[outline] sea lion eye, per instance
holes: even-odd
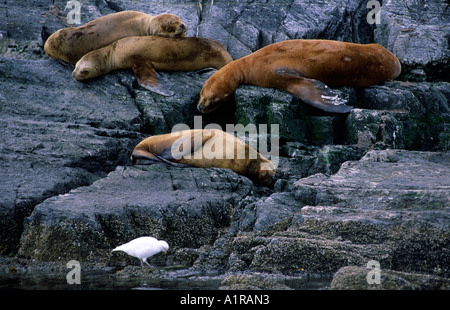
[[[80,73],[83,75],[88,75],[89,73],[89,71],[87,70],[82,70]]]

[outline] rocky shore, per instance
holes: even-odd
[[[289,280],[321,275],[331,277],[327,289],[450,289],[450,153],[450,86],[449,11],[447,1],[439,0],[402,2],[381,0],[380,25],[367,23],[367,1],[171,1],[81,1],[81,23],[122,10],[138,10],[154,15],[166,12],[180,16],[188,27],[188,36],[201,36],[217,40],[225,46],[235,60],[269,44],[287,39],[310,38],[330,39],[361,43],[377,42],[394,53],[402,63],[402,73],[398,80],[362,89],[344,88],[336,90],[355,108],[347,115],[329,114],[313,109],[284,91],[242,85],[235,93],[235,106],[201,117],[195,109],[203,83],[215,71],[161,73],[170,83],[174,97],[164,97],[139,88],[131,71],[118,71],[88,82],[77,82],[71,78],[72,66],[47,58],[42,45],[51,33],[66,26],[66,1],[17,1],[0,3],[0,274],[24,273],[53,268],[64,271],[69,260],[79,260],[85,269],[111,271],[114,277],[173,278],[204,277],[220,280],[222,289],[294,289]],[[177,168],[160,165],[130,165],[129,156],[135,145],[147,136],[169,132],[178,123],[194,128],[194,118],[202,124],[255,124],[278,125],[280,144],[277,180],[273,188],[259,187],[246,178],[226,169]],[[159,254],[148,260],[159,268],[141,270],[136,259],[110,251],[116,246],[143,235],[150,235],[167,241],[171,245],[167,255]],[[368,280],[369,272],[380,271],[377,284]],[[370,261],[378,261],[379,269],[368,267]]]

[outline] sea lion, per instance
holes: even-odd
[[[44,46],[45,51],[49,57],[74,64],[82,57],[89,52],[108,45],[122,38],[132,36],[140,36],[155,35],[167,37],[184,37],[187,31],[187,27],[178,16],[171,14],[162,14],[153,16],[137,11],[124,11],[101,17],[79,27],[64,28],[57,31],[48,38]]]
[[[267,186],[271,184],[275,175],[275,165],[269,160],[241,140],[232,135],[217,129],[206,130],[204,129],[195,129],[193,130],[186,130],[160,135],[156,135],[145,139],[138,144],[133,151],[131,157],[132,163],[136,164],[138,159],[144,159],[156,163],[163,163],[171,165],[194,166],[192,167],[207,168],[213,167],[222,168],[227,168],[232,170],[239,174],[247,177],[257,184]]]
[[[158,76],[156,70],[169,71],[193,71],[210,67],[218,69],[231,62],[232,58],[223,46],[219,42],[209,39],[196,37],[176,38],[169,38],[154,36],[136,36],[121,39],[103,48],[92,51],[81,58],[76,64],[73,74],[74,79],[79,81],[100,76],[117,69],[132,69],[136,77],[139,84],[145,88],[165,96],[172,96],[173,92],[167,89],[159,83]]]
[[[340,99],[328,86],[335,87],[347,86],[356,87],[365,87],[395,78],[400,74],[401,66],[397,58],[385,48],[377,44],[358,44],[327,40],[289,40],[269,45],[247,56],[232,62],[213,74],[206,82],[201,92],[199,103],[197,107],[200,112],[208,113],[217,109],[219,105],[230,100],[236,88],[244,84],[284,90],[289,92],[310,105],[328,112],[345,113],[349,112],[353,107],[345,105],[345,100]]]

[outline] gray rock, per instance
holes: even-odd
[[[403,74],[407,74],[413,69],[421,68],[427,75],[427,80],[441,80],[448,81],[450,66],[449,60],[450,56],[450,48],[448,42],[448,36],[450,32],[450,13],[448,9],[448,3],[440,0],[431,0],[426,2],[415,0],[404,2],[389,0],[383,2],[381,10],[381,23],[376,28],[374,35],[375,42],[384,46],[395,54],[399,59],[404,70]]]
[[[273,277],[269,274],[254,274],[250,275],[246,274],[232,274],[234,275],[227,276],[221,283],[220,289],[230,290],[262,290],[290,290],[290,288]]]
[[[375,259],[386,269],[400,270],[407,273],[425,273],[448,277],[448,245],[449,241],[448,226],[448,187],[449,163],[448,156],[438,153],[414,152],[389,150],[368,152],[360,161],[346,162],[337,173],[330,176],[318,174],[299,180],[295,185],[296,191],[293,197],[291,193],[273,194],[268,198],[243,200],[233,218],[231,234],[224,237],[227,241],[216,244],[205,253],[220,253],[220,261],[215,261],[214,268],[226,263],[230,271],[277,272],[288,275],[297,275],[303,273],[333,273],[345,266],[362,266]],[[194,267],[202,269],[207,265],[204,260],[194,263]]]
[[[248,270],[260,272],[279,272],[290,275],[305,273],[333,273],[345,266],[362,266],[373,260],[377,260],[385,268],[411,273],[417,272],[448,277],[448,210],[449,158],[445,154],[394,150],[368,152],[360,161],[346,162],[337,173],[330,176],[318,174],[302,179],[295,183],[295,196],[290,193],[274,194],[267,198],[241,202],[241,212],[232,218],[239,223],[236,232],[228,237],[231,241],[221,246],[222,256],[228,254],[229,259],[227,263],[230,269],[238,271]]]
[[[248,226],[252,231],[259,232],[269,232],[273,230],[280,230],[284,226],[289,226],[293,214],[300,209],[301,205],[295,201],[291,193],[275,193],[268,197],[260,199],[257,201],[246,206],[242,212],[244,216],[239,221],[244,231],[247,230],[243,227]]]
[[[59,65],[48,59],[29,60],[6,57],[0,60],[0,82],[2,89],[0,96],[2,119],[0,123],[2,134],[0,138],[1,152],[1,174],[9,176],[0,181],[4,199],[0,202],[2,211],[1,247],[4,252],[17,251],[18,242],[23,228],[23,219],[31,214],[35,205],[48,198],[81,186],[87,185],[112,170],[119,164],[128,162],[130,148],[138,142],[141,136],[137,131],[141,128],[140,113],[128,95],[128,90],[115,78],[108,77],[103,81],[95,81],[91,84],[76,83],[74,80],[65,78],[70,74],[69,68]],[[106,93],[112,96],[105,100]]]
[[[96,259],[105,261],[110,257],[111,248],[143,235],[150,235],[167,241],[172,248],[188,247],[195,248],[214,242],[220,229],[230,224],[230,215],[237,200],[249,194],[253,188],[251,181],[243,178],[228,170],[218,169],[173,168],[160,165],[151,166],[119,167],[105,178],[95,182],[90,186],[77,188],[68,193],[51,198],[38,205],[31,216],[26,221],[19,254],[33,258],[48,260],[61,258],[85,260]]]
[[[337,173],[331,177],[315,176],[299,180],[296,184],[298,192],[296,196],[300,201],[304,195],[306,202],[313,205],[301,208],[302,221],[294,228],[327,235],[327,238],[342,238],[353,243],[389,243],[395,240],[395,244],[385,247],[392,247],[390,263],[397,270],[429,272],[435,272],[448,276],[446,250],[449,241],[448,228],[448,211],[449,199],[448,192],[449,158],[446,154],[396,151],[373,151],[357,162],[346,162]]]
[[[385,151],[371,151],[358,162],[346,162],[337,173],[331,176],[329,180],[322,182],[317,188],[316,205],[325,205],[344,204],[348,207],[355,207],[376,210],[380,207],[395,210],[409,209],[417,207],[437,211],[448,204],[448,196],[446,192],[450,180],[448,175],[449,167],[449,158],[447,154],[411,152],[389,150]],[[312,185],[315,187],[314,181],[310,184],[306,178],[298,181],[295,185],[301,187]],[[396,159],[387,161],[373,160],[373,158],[383,158],[383,156]],[[395,199],[390,198],[390,193],[394,193]],[[364,206],[360,205],[360,200],[364,200]],[[409,179],[414,174],[414,180]]]
[[[448,141],[449,105],[450,98],[449,94],[450,84],[445,82],[439,83],[416,83],[390,82],[380,86],[372,86],[362,90],[358,95],[357,107],[351,111],[346,121],[345,139],[346,143],[355,144],[367,149],[372,147],[408,149],[417,150],[447,150]]]
[[[236,122],[244,125],[251,124],[268,124],[268,128],[275,124],[279,129],[279,134],[281,141],[292,141],[316,145],[345,144],[354,144],[365,149],[376,147],[421,150],[446,150],[449,139],[448,125],[450,121],[449,107],[450,95],[450,84],[445,82],[437,83],[419,83],[390,82],[358,90],[346,88],[339,89],[341,96],[349,100],[349,104],[355,107],[348,116],[336,115],[328,115],[314,110],[289,94],[280,90],[268,89],[263,89],[253,86],[242,86],[235,91],[236,116]]]
[[[341,1],[326,3],[312,3],[308,1],[301,1],[293,3],[289,1],[267,1],[263,3],[248,1],[231,2],[227,1],[202,2],[201,21],[198,33],[199,36],[216,37],[230,52],[233,58],[240,58],[266,45],[276,42],[289,39],[326,38],[332,38],[347,41],[369,42],[371,35],[371,28],[365,21],[365,15],[367,11],[364,5],[356,2]],[[354,24],[349,27],[350,14],[354,14]]]
[[[390,270],[385,270],[380,267],[380,275],[379,284],[372,281],[369,283],[367,279],[371,270],[370,268],[351,266],[341,268],[336,274],[335,274],[331,283],[331,289],[334,290],[448,290],[450,286],[450,283],[448,279],[435,276],[431,276],[423,274],[414,274],[401,272]]]
[[[308,236],[307,238],[278,236],[270,238],[270,242],[266,247],[262,247],[257,250],[250,265],[251,270],[267,272],[280,272],[284,274],[293,275],[301,273],[305,271],[309,273],[333,273],[343,266],[350,265],[361,265],[369,261],[374,253],[380,256],[388,256],[388,250],[386,247],[378,246],[367,247],[366,245],[349,244],[333,240],[325,240],[319,237],[315,239]]]

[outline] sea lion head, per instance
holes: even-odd
[[[218,78],[213,74],[206,82],[204,86],[201,91],[200,96],[199,102],[197,108],[202,114],[206,114],[218,109],[221,105],[228,102],[233,98],[234,88],[230,87],[226,81],[222,81],[220,77]]]
[[[187,27],[178,16],[171,14],[164,13],[166,14],[161,14],[156,16],[152,19],[148,28],[150,29],[148,32],[149,35],[154,35],[168,37],[185,37],[187,32]]]
[[[217,109],[226,99],[225,97],[213,95],[212,96],[206,95],[202,92],[201,95],[197,108],[202,114],[206,114],[211,112]]]
[[[72,73],[73,78],[78,81],[94,78],[99,76],[105,74],[104,69],[106,67],[99,63],[97,55],[99,50],[96,50],[89,53],[84,56],[76,63],[75,68]]]
[[[274,180],[276,169],[274,165],[271,161],[267,160],[261,162],[259,171],[258,173],[256,182],[260,185],[267,186],[271,185]]]

